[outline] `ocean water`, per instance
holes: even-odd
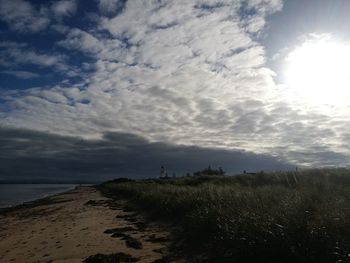
[[[77,185],[75,184],[0,184],[0,208],[12,206],[20,204],[24,202],[31,201],[62,192],[72,189]]]

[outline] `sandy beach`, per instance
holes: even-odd
[[[16,262],[20,263],[41,262],[59,263],[64,262],[82,262],[89,257],[98,254],[118,254],[115,256],[126,259],[116,262],[167,262],[164,258],[171,240],[170,233],[158,224],[147,223],[141,215],[129,210],[124,200],[114,201],[102,196],[98,191],[91,187],[79,187],[73,190],[11,209],[0,210],[0,262]]]

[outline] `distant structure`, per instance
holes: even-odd
[[[160,173],[160,178],[163,178],[165,175],[165,170],[164,166],[161,166]]]
[[[163,166],[161,166],[160,173],[160,178],[167,178],[168,176],[168,174],[165,167]]]

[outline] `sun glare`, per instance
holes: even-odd
[[[288,66],[286,74],[288,86],[302,99],[315,104],[322,104],[341,105],[345,103],[347,98],[350,94],[350,46],[327,39],[320,39],[312,41],[308,41],[290,53],[287,58]]]

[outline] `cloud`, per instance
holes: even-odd
[[[9,1],[5,0],[0,0],[0,19],[6,23],[10,29],[23,33],[35,33],[45,29],[48,25],[50,21],[48,17],[48,12],[47,8],[43,7],[39,9],[34,8],[29,2],[21,0],[13,0]]]
[[[124,7],[124,6],[127,1],[125,0],[97,0],[98,4],[98,8],[100,12],[104,15],[110,16],[111,15],[115,15],[119,12],[121,12]]]
[[[61,55],[51,55],[35,52],[37,51],[29,50],[12,49],[4,52],[0,54],[2,62],[1,61],[2,66],[23,65],[36,65],[42,67],[52,67],[62,71],[68,68],[67,67],[64,61],[65,57]]]
[[[22,43],[5,41],[6,42],[0,42],[0,66],[7,68],[15,68],[19,66],[26,65],[32,65],[37,66],[41,68],[50,68],[56,71],[60,72],[64,72],[73,71],[75,68],[67,64],[67,56],[63,54],[59,54],[39,52],[30,47],[26,43]],[[9,74],[16,75],[13,73],[17,71],[17,76],[24,78],[29,76],[34,77],[34,75],[23,74],[24,72],[20,70],[12,70],[8,71],[4,70]]]
[[[127,133],[105,133],[102,139],[96,140],[86,140],[78,138],[62,136],[27,130],[1,127],[0,132],[0,181],[33,181],[37,180],[52,181],[75,181],[79,180],[90,181],[98,181],[121,177],[143,178],[148,177],[158,177],[160,165],[166,165],[170,174],[175,173],[180,175],[205,167],[210,164],[216,167],[221,166],[229,173],[238,173],[245,169],[251,171],[288,169],[292,167],[282,161],[278,160],[267,155],[259,155],[244,151],[215,149],[202,147],[177,145],[151,142],[142,137]]]
[[[252,9],[255,10],[261,14],[267,15],[270,14],[274,13],[281,10],[283,6],[283,5],[282,1],[278,0],[249,0],[247,1],[246,2],[246,6],[248,9]]]
[[[265,66],[266,58],[265,47],[258,41],[266,26],[266,16],[281,9],[283,2],[274,0],[242,1],[127,1],[116,13],[100,17],[94,28],[71,28],[64,26],[56,27],[62,34],[62,39],[56,42],[56,46],[89,57],[92,61],[83,65],[80,70],[88,69],[89,73],[84,75],[84,81],[73,84],[31,89],[19,92],[3,92],[0,113],[3,125],[14,127],[22,127],[39,131],[50,131],[63,136],[75,136],[87,139],[101,139],[107,132],[132,133],[152,142],[193,147],[217,148],[226,151],[233,149],[278,156],[292,163],[307,165],[331,164],[324,157],[336,158],[331,161],[338,166],[350,152],[339,144],[339,138],[346,138],[347,128],[338,123],[344,123],[344,116],[335,118],[330,114],[323,114],[289,99],[282,87],[275,84],[274,79],[275,73]],[[66,56],[41,54],[26,47],[11,46],[6,54],[0,55],[0,61],[12,61],[30,63],[47,63],[47,67],[62,67],[65,72],[70,71],[66,63]],[[321,146],[324,154],[320,157],[314,150]],[[112,1],[107,4],[117,4]]]
[[[51,9],[56,17],[61,18],[66,16],[70,16],[74,15],[77,9],[77,4],[75,0],[64,0],[60,1],[57,1],[52,4]]]
[[[21,79],[30,79],[39,77],[39,74],[27,71],[13,70],[3,70],[5,71],[1,71],[0,73],[5,74],[11,75]]]
[[[82,52],[90,54],[94,54],[98,53],[102,51],[104,47],[100,41],[95,37],[87,32],[84,31],[77,28],[72,28],[74,29],[70,29],[67,33],[67,38],[64,40],[59,41],[57,44],[65,48],[69,49],[82,51]]]

